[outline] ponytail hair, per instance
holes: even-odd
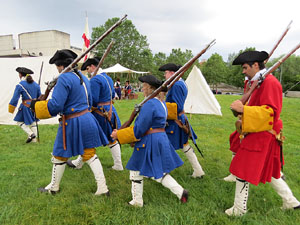
[[[29,83],[33,83],[34,80],[33,79],[31,75],[26,75],[26,81]]]

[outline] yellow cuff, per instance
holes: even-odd
[[[8,110],[9,113],[14,113],[14,111],[16,107],[10,104],[9,103]]]
[[[37,101],[35,105],[35,109],[36,117],[39,119],[45,119],[50,118],[52,117],[49,112],[48,110],[47,103],[48,105],[48,100],[44,100],[46,101]]]
[[[128,127],[123,129],[117,130],[117,137],[118,139],[120,144],[125,144],[135,142],[138,140],[135,137],[133,128],[135,127],[132,126],[130,127]]]
[[[253,132],[258,132],[270,130],[273,128],[274,118],[274,112],[272,108],[266,105],[262,105],[264,106],[244,106],[244,110],[242,118],[242,132],[248,133]]]
[[[177,115],[177,104],[175,103],[166,102],[167,110],[168,110],[168,114],[167,119],[170,120],[176,120],[178,116]]]

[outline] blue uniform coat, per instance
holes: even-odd
[[[13,96],[9,104],[15,107],[16,107],[21,94],[22,98],[22,102],[24,100],[36,99],[41,95],[40,86],[35,82],[29,83],[25,80],[23,80],[17,85],[16,86]],[[19,105],[18,111],[14,119],[15,121],[19,122],[23,122],[27,125],[31,125],[35,120],[34,114],[32,112],[29,108],[22,104]],[[26,91],[28,92],[30,96],[26,93]],[[24,86],[25,90],[23,88]]]
[[[183,79],[180,79],[180,80],[176,82],[168,92],[166,98],[166,102],[175,103],[177,104],[177,114],[178,114],[184,110],[184,104],[187,97],[188,91],[187,87]],[[172,144],[176,150],[183,148],[183,145],[187,143],[188,139],[188,134],[183,131],[175,122],[174,120],[167,120],[168,126],[166,127],[166,131],[169,139]],[[187,119],[187,118],[184,114],[180,116],[178,116],[178,120],[182,121],[183,125]],[[193,138],[197,140],[197,137],[192,128],[191,127]]]
[[[126,168],[130,170],[136,171],[140,171],[140,175],[149,177],[153,177],[156,179],[163,177],[163,173],[168,173],[175,169],[183,164],[183,162],[178,155],[169,141],[167,136],[165,132],[161,132],[157,133],[149,134],[145,136],[143,135],[151,128],[164,128],[166,123],[167,114],[166,105],[157,99],[155,98],[148,101],[143,105],[139,114],[135,121],[134,130],[134,134],[137,139],[140,139],[140,141],[136,142],[133,153],[127,164]]]
[[[53,152],[53,156],[67,157],[67,158],[78,155],[82,155],[84,153],[84,149],[88,148],[92,148],[108,144],[108,141],[97,121],[93,115],[89,112],[83,115],[66,120],[66,150],[63,149],[63,139],[61,121],[59,127],[54,145]],[[83,84],[81,86],[79,77],[75,74],[71,72],[67,72],[60,75],[54,88],[52,96],[47,105],[49,113],[54,116],[60,113],[67,115],[83,111],[91,106],[92,102],[91,91],[89,82],[87,78],[81,74],[82,77],[87,89],[88,98]]]
[[[92,102],[93,107],[97,107],[99,111],[104,112],[108,112],[110,109],[110,105],[98,106],[97,104],[99,103],[110,102],[112,97],[113,99],[115,96],[115,92],[112,79],[105,73],[101,73],[93,77],[90,81],[91,86],[92,96],[93,104]],[[111,120],[113,127],[113,129],[111,126],[108,120],[95,112],[92,112],[94,116],[95,116],[107,138],[110,142],[113,142],[113,140],[110,136],[113,130],[114,129],[118,129],[121,125],[121,123],[116,110],[114,106],[112,106],[112,115]],[[115,124],[115,119],[117,122],[117,124]]]

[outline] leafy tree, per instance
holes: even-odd
[[[146,36],[141,35],[130,20],[125,20],[120,26],[116,28],[104,39],[97,45],[94,52],[96,56],[101,57],[105,51],[111,40],[114,40],[114,44],[111,49],[111,50],[104,62],[102,67],[107,67],[115,65],[113,64],[119,63],[124,66],[138,71],[147,71],[151,70],[152,66],[152,62],[153,56],[148,44]],[[92,38],[92,43],[96,40],[107,30],[120,19],[118,18],[113,18],[106,21],[105,24],[98,27],[93,27]]]
[[[166,63],[167,59],[167,57],[165,53],[159,52],[158,53],[154,55],[153,60],[153,67],[152,72],[153,74],[158,76],[160,79],[164,79],[164,77],[163,72],[162,72],[158,70],[160,66]]]
[[[207,61],[202,67],[202,72],[205,77],[207,82],[210,84],[212,84],[217,90],[217,85],[222,82],[224,82],[226,77],[227,77],[228,72],[228,68],[223,60],[222,56],[216,53],[214,53]]]

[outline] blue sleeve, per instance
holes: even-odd
[[[56,115],[60,112],[63,112],[64,107],[65,103],[67,100],[71,88],[66,79],[62,74],[59,78],[58,78],[56,86],[55,86],[52,94],[52,98],[49,100],[48,105],[48,109],[52,117]]]
[[[21,87],[18,85],[16,85],[16,88],[15,88],[13,96],[9,104],[14,106],[16,107],[18,103],[18,101],[20,97],[21,91]]]
[[[134,134],[137,139],[139,139],[150,129],[152,125],[153,115],[153,110],[155,107],[148,101],[143,105],[137,118],[135,122],[134,129]]]
[[[177,110],[179,114],[184,108],[184,104],[186,99],[186,95],[185,94],[182,86],[178,85],[175,83],[173,87],[170,90],[170,99],[168,99],[165,101],[171,102],[175,102],[177,105]]]
[[[90,81],[91,92],[92,98],[92,105],[95,107],[97,107],[97,103],[99,102],[99,97],[100,89],[100,85],[97,79],[95,78],[97,77],[93,77]]]

